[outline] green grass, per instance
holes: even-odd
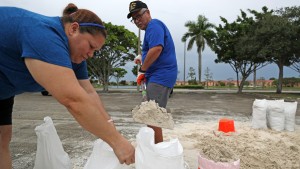
[[[284,99],[286,101],[295,101],[300,100],[300,94],[298,93],[284,93],[278,94],[274,92],[275,93],[265,92],[258,92],[256,93],[252,93],[253,95],[262,96],[263,98],[272,99]]]
[[[204,89],[204,87],[199,85],[182,85],[178,86],[180,85],[176,86],[178,85],[174,86],[175,90],[176,88],[179,89]]]

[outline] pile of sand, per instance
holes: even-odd
[[[246,122],[235,121],[235,128],[236,132],[227,134],[218,131],[218,121],[214,122],[206,122],[190,123],[176,124],[174,130],[163,129],[164,133],[165,141],[169,141],[170,138],[178,138],[183,147],[184,155],[184,159],[189,166],[190,169],[198,169],[198,155],[201,151],[208,158],[217,162],[231,162],[240,159],[240,169],[257,169],[261,168],[270,169],[278,169],[282,168],[287,169],[300,169],[300,126],[296,124],[296,130],[293,132],[284,131],[280,132],[268,129],[252,129],[250,122],[246,121]],[[78,169],[82,168],[91,152],[87,151],[72,159],[72,163],[74,164],[74,169]],[[134,163],[130,168],[135,169]],[[130,140],[135,144],[135,139]]]
[[[143,123],[149,125],[157,126],[165,128],[172,129],[174,128],[174,122],[171,113],[168,113],[166,109],[159,106],[154,100],[149,100],[151,101],[146,101],[141,103],[141,105],[137,105],[132,111],[132,114],[134,121],[141,123]]]
[[[165,137],[170,138],[178,138],[183,146],[184,150],[184,159],[190,166],[190,168],[197,168],[197,160],[199,152],[201,152],[210,159],[219,162],[225,162],[234,161],[240,158],[240,168],[243,169],[266,168],[275,168],[296,169],[300,169],[300,133],[299,126],[296,126],[296,130],[293,132],[286,132],[288,131],[279,132],[268,129],[260,130],[250,128],[250,122],[235,122],[235,126],[236,132],[227,134],[218,131],[218,122],[202,122],[200,123],[187,123],[176,126],[174,130],[165,130]]]

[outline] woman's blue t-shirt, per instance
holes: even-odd
[[[33,78],[25,65],[24,58],[34,58],[48,63],[73,69],[78,79],[88,79],[87,66],[85,61],[80,64],[73,64],[70,58],[68,40],[64,30],[64,28],[59,17],[49,17],[34,13],[23,9],[12,7],[0,7],[0,84],[0,100],[25,92],[35,92],[43,90],[43,87],[38,84]]]

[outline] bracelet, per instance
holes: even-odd
[[[106,122],[110,123],[113,122],[113,119],[110,119]]]
[[[141,73],[146,73],[146,71],[142,70],[140,66],[139,71]]]

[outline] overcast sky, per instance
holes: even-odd
[[[178,76],[178,80],[183,80],[184,45],[181,41],[181,38],[188,29],[183,25],[188,21],[196,21],[198,15],[203,15],[208,18],[209,22],[217,25],[222,23],[220,20],[220,16],[224,17],[230,22],[234,21],[240,13],[240,10],[247,11],[247,9],[252,9],[260,11],[263,6],[266,6],[270,9],[277,9],[282,7],[295,6],[300,6],[300,0],[144,0],[150,10],[152,17],[162,20],[168,27],[173,37],[175,44],[178,66],[180,72]],[[72,2],[78,6],[78,8],[85,8],[94,12],[105,22],[110,22],[115,25],[124,25],[126,29],[127,29],[138,34],[138,30],[135,25],[131,23],[127,17],[129,4],[132,0],[75,0],[71,1],[67,0],[0,0],[0,6],[15,6],[23,8],[42,14],[50,16],[60,16],[63,10],[67,4]],[[229,65],[223,64],[217,64],[213,62],[216,58],[216,54],[206,47],[203,53],[202,62],[202,81],[204,77],[203,74],[206,68],[209,68],[212,74],[214,80],[225,80],[229,78],[235,79],[235,73]],[[197,73],[198,65],[196,47],[194,46],[192,50],[186,52],[186,80],[189,68],[193,67]],[[266,79],[273,77],[278,78],[278,67],[275,65],[271,65],[261,69],[257,73],[257,78],[263,77]],[[284,77],[299,77],[299,73],[294,71],[289,68],[284,68]],[[128,73],[124,79],[129,80],[136,80],[131,71],[133,64],[129,63],[124,67],[127,69]],[[248,79],[252,81],[252,76]],[[142,37],[144,33],[142,30]]]

